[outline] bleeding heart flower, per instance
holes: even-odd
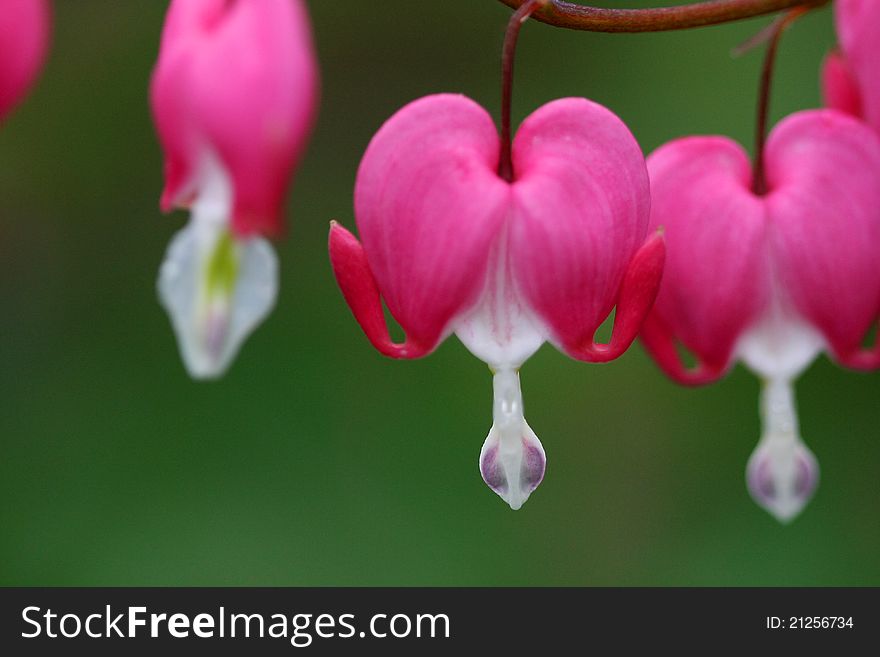
[[[317,71],[308,17],[302,0],[172,0],[166,19],[159,57],[152,81],[151,98],[157,129],[165,154],[165,185],[162,208],[190,207],[190,224],[173,238],[160,272],[159,293],[175,328],[184,361],[192,377],[217,377],[225,371],[245,338],[269,313],[277,295],[277,261],[270,244],[259,235],[277,236],[282,230],[281,211],[287,187],[310,133],[317,96]]]
[[[346,230],[334,222],[329,237],[330,258],[340,289],[367,337],[382,354],[397,358],[417,358],[429,353],[452,332],[494,372],[494,421],[480,455],[480,469],[485,482],[516,510],[542,480],[546,463],[543,447],[524,418],[518,369],[547,340],[578,360],[602,362],[617,358],[631,344],[657,292],[665,250],[661,235],[645,241],[649,210],[649,188],[643,154],[626,126],[610,111],[585,99],[562,99],[543,106],[524,122],[512,146],[513,179],[509,182],[498,175],[501,142],[490,116],[476,103],[460,95],[436,95],[417,100],[396,113],[373,138],[360,165],[355,188],[355,215],[363,246]],[[594,333],[616,304],[617,310],[610,344],[595,344]],[[384,318],[382,300],[407,335],[404,344],[392,343]]]
[[[738,359],[764,380],[762,405],[763,435],[748,465],[748,487],[756,501],[782,521],[792,519],[812,496],[819,478],[816,460],[799,437],[792,382],[823,350],[843,366],[868,369],[880,366],[880,349],[863,350],[860,343],[880,310],[880,190],[876,173],[880,168],[880,138],[863,123],[831,109],[796,113],[779,124],[771,134],[765,148],[767,194],[757,196],[752,190],[752,172],[747,156],[739,145],[723,137],[692,137],[674,141],[657,150],[647,159],[652,189],[651,225],[666,228],[670,246],[658,300],[643,328],[642,340],[667,375],[684,384],[703,384],[719,379]],[[697,367],[688,370],[678,356],[676,341],[691,351],[697,359]]]
[[[862,118],[880,132],[880,3],[876,0],[837,0],[834,4],[835,16],[841,51],[829,53],[823,68],[823,91],[826,105]]]
[[[48,46],[50,27],[50,9],[47,0],[4,0],[0,5],[0,119],[2,119],[24,95],[33,82],[44,61]]]

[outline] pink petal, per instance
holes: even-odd
[[[667,240],[667,257],[661,288],[650,319],[643,333],[647,348],[674,379],[691,383],[703,383],[718,377],[729,365],[737,338],[767,304],[770,288],[765,243],[765,212],[760,199],[751,192],[750,164],[741,147],[728,139],[717,137],[690,137],[665,144],[648,158],[652,189],[651,226],[665,228]],[[700,364],[696,372],[688,372],[674,354],[676,340],[694,353]]]
[[[33,82],[44,61],[48,46],[50,27],[50,9],[47,0],[4,0],[0,9],[0,119],[2,119],[23,96]]]
[[[877,64],[880,60],[880,3],[876,0],[837,0],[834,4],[835,16],[840,45],[859,88],[864,118],[880,131],[880,69]]]
[[[838,52],[830,52],[826,57],[823,63],[822,74],[822,88],[824,104],[828,107],[856,116],[861,116],[862,110],[860,92],[856,81],[847,61],[843,55]]]
[[[487,260],[491,244],[507,214],[510,187],[496,175],[500,142],[491,118],[479,105],[461,95],[434,95],[410,103],[388,120],[371,141],[358,172],[355,191],[356,221],[373,276],[392,315],[405,330],[409,341],[430,350],[448,333],[450,320],[475,302],[484,283]]]
[[[194,192],[204,148],[214,151],[229,171],[235,187],[233,228],[240,237],[260,233],[277,234],[281,229],[280,211],[291,174],[305,146],[314,115],[317,91],[317,71],[308,17],[302,0],[173,0],[167,16],[159,60],[152,81],[151,97],[159,135],[166,153],[166,186],[163,196],[163,207],[189,203]]]
[[[517,263],[516,280],[527,301],[553,331],[553,341],[574,357],[592,348],[594,333],[615,304],[628,265],[646,237],[650,198],[644,158],[637,143],[622,121],[607,109],[584,99],[569,98],[552,102],[538,109],[522,124],[513,144],[514,181],[514,205],[510,236],[511,258]],[[591,360],[600,357],[594,349]],[[614,357],[610,352],[600,359]]]
[[[793,114],[775,128],[768,141],[766,155],[770,193],[765,200],[772,223],[772,240],[778,275],[799,312],[823,333],[837,356],[843,360],[858,351],[862,339],[880,309],[880,178],[880,137],[863,123],[833,110],[816,110]]]

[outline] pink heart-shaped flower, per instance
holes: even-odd
[[[302,0],[174,0],[169,8],[161,40],[160,53],[151,84],[151,100],[157,129],[165,154],[165,187],[161,201],[164,209],[188,205],[198,195],[206,157],[216,158],[226,170],[234,189],[231,225],[236,235],[243,237],[258,234],[278,235],[282,229],[280,209],[294,167],[303,152],[314,116],[317,92],[317,68],[308,18]]]
[[[806,464],[809,452],[799,439],[791,383],[823,349],[842,365],[866,369],[880,366],[880,348],[862,349],[861,342],[880,311],[880,138],[865,124],[833,109],[799,112],[782,121],[769,136],[765,151],[767,193],[759,196],[752,191],[752,171],[746,154],[738,144],[722,137],[690,137],[665,144],[647,159],[652,189],[651,226],[664,226],[669,242],[665,273],[657,301],[642,329],[643,343],[664,371],[675,380],[687,384],[707,383],[721,377],[738,357],[766,381],[763,408],[764,432],[758,451],[762,473],[777,473],[776,483],[749,475],[750,486],[762,480],[761,490],[752,489],[753,496],[779,517],[786,520],[801,509],[815,486],[794,486],[795,461]],[[698,362],[693,369],[683,365],[676,342],[690,350]],[[817,470],[808,480],[817,481]]]
[[[161,203],[165,212],[180,206],[191,210],[190,222],[173,238],[160,271],[159,296],[170,317],[187,370],[194,378],[216,378],[223,374],[250,333],[261,323],[274,306],[278,288],[278,261],[265,236],[278,236],[283,230],[283,202],[296,165],[305,148],[315,112],[317,97],[317,64],[304,0],[172,0],[168,9],[150,92],[151,105],[165,157],[165,183]]]
[[[880,131],[880,40],[880,3],[875,0],[835,0],[834,5],[835,19],[841,52],[830,53],[823,66],[822,85],[826,105],[862,118]]]
[[[546,340],[581,361],[608,361],[620,355],[631,343],[655,296],[663,266],[664,242],[659,234],[646,241],[650,199],[646,169],[640,148],[625,125],[610,111],[585,99],[571,98],[548,103],[526,119],[512,145],[513,181],[498,175],[501,144],[492,119],[479,105],[460,95],[434,95],[409,104],[388,121],[374,137],[360,165],[355,190],[355,215],[363,244],[337,223],[330,228],[330,258],[341,290],[368,338],[379,351],[391,357],[414,358],[430,353],[451,331],[496,372],[494,423],[480,460],[484,480],[516,509],[544,476],[544,452],[522,415],[519,380],[514,371]],[[407,334],[404,344],[392,343],[385,323],[382,300]],[[593,334],[617,304],[617,313],[610,343],[596,345]]]
[[[607,109],[584,99],[564,99],[549,103],[527,118],[513,143],[514,181],[506,182],[497,173],[500,144],[492,119],[479,105],[460,95],[435,95],[415,101],[394,115],[373,138],[359,169],[355,193],[355,211],[363,247],[338,223],[330,231],[330,253],[338,283],[367,335],[380,352],[396,357],[417,357],[429,353],[453,328],[454,320],[470,311],[484,296],[492,251],[502,239],[505,253],[503,271],[520,302],[543,324],[546,337],[575,358],[606,361],[623,353],[650,302],[650,281],[658,280],[662,262],[662,242],[650,239],[640,258],[635,256],[645,241],[649,208],[648,182],[641,150],[624,124]],[[610,348],[592,343],[593,334],[619,300],[617,331]],[[392,344],[381,316],[380,296],[408,336],[405,345]]]
[[[815,328],[827,343],[831,355],[844,365],[870,366],[871,357],[860,349],[860,343],[880,309],[880,193],[876,171],[880,170],[880,140],[865,125],[831,109],[796,113],[779,124],[768,139],[765,154],[769,192],[761,197],[751,191],[751,166],[741,146],[722,137],[691,137],[667,143],[648,158],[653,200],[650,224],[666,229],[669,243],[664,282],[642,335],[647,346],[670,376],[684,383],[717,379],[730,367],[738,339],[768,312],[780,309]],[[694,370],[686,370],[671,345],[677,339],[697,356],[700,365]]]

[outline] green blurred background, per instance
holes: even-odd
[[[148,109],[146,88],[167,3],[108,0],[57,0],[52,54],[38,86],[0,132],[0,584],[23,585],[880,585],[880,442],[877,430],[880,377],[841,371],[822,358],[798,383],[803,434],[821,461],[823,480],[813,503],[791,526],[781,526],[747,497],[742,471],[758,436],[757,381],[740,367],[718,385],[694,391],[664,379],[638,345],[611,366],[579,365],[546,345],[522,370],[527,415],[549,454],[546,480],[520,512],[513,512],[481,482],[476,461],[491,420],[490,373],[453,338],[421,362],[395,362],[379,356],[364,338],[336,289],[325,254],[329,219],[353,226],[351,194],[358,158],[382,121],[415,97],[439,91],[464,92],[498,115],[500,38],[510,10],[495,0],[310,2],[324,76],[319,125],[289,201],[290,235],[279,245],[283,279],[278,308],[246,345],[227,377],[217,384],[193,383],[184,372],[167,318],[156,300],[155,277],[167,243],[186,215],[160,216],[161,159]],[[656,35],[596,35],[528,24],[521,38],[514,109],[515,120],[556,96],[584,95],[610,106],[627,122],[647,152],[671,138],[690,133],[726,133],[750,145],[760,51],[733,60],[729,50],[767,24],[759,19],[723,27]],[[828,9],[802,19],[783,42],[773,116],[818,105],[818,62],[834,40]],[[630,0],[605,6],[658,5]]]

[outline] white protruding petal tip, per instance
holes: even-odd
[[[523,419],[521,439],[517,442],[502,441],[498,429],[493,426],[483,445],[480,456],[480,471],[484,482],[506,502],[514,510],[518,510],[542,481],[546,466],[546,458],[542,443]]]
[[[228,256],[234,260],[230,271],[220,274],[232,274],[223,286],[212,280],[211,259],[216,257],[222,239],[233,240],[228,234],[224,235],[225,227],[209,228],[210,234],[206,234],[206,227],[192,222],[174,236],[162,264],[157,285],[160,301],[168,313],[176,335],[181,355],[188,373],[195,379],[217,379],[226,372],[245,340],[270,312],[276,301],[278,290],[278,262],[271,245],[265,240],[258,238],[232,242]]]
[[[518,371],[508,368],[493,368],[493,424],[482,448],[479,461],[480,471],[485,483],[503,499],[514,510],[518,510],[542,481],[546,465],[546,459],[543,447],[525,419]]]
[[[755,502],[783,523],[791,522],[803,509],[812,497],[818,485],[819,475],[819,465],[813,453],[800,441],[788,441],[775,440],[772,436],[761,440],[750,458],[746,472],[746,476],[748,489]]]

